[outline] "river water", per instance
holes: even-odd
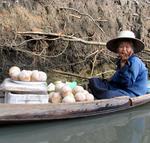
[[[100,116],[82,118],[80,119],[62,120],[43,123],[33,123],[21,125],[17,125],[1,126],[0,129],[0,143],[150,143],[150,104],[134,109],[120,113],[104,116],[106,117],[98,117]]]

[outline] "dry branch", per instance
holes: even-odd
[[[91,77],[93,75],[95,66],[96,60],[99,53],[96,53],[95,58],[94,56],[94,60],[92,64]]]
[[[68,64],[65,65],[65,64],[57,66],[57,67],[68,66],[72,66],[78,64],[84,63],[86,60],[94,55],[99,51],[97,50],[93,52],[88,55],[84,58],[85,59],[74,63]],[[101,52],[103,50],[102,48]]]
[[[54,70],[51,70],[49,71],[54,72],[59,74],[71,76],[79,78],[85,79],[89,80],[88,79],[92,78],[92,76],[90,77],[86,77],[78,74],[67,72],[62,71],[53,69]],[[102,72],[96,75],[97,76],[101,76],[99,75],[110,73],[114,73],[115,71],[114,70],[110,70],[108,71]],[[93,77],[94,77],[94,76],[93,75]]]
[[[84,79],[90,79],[90,77],[85,77],[81,75],[76,74],[68,72],[66,72],[58,70],[52,70],[52,72],[53,72],[65,75],[72,76]]]
[[[28,42],[33,41],[39,41],[37,40],[41,41],[40,40],[50,41],[54,41],[59,39],[61,38],[54,38],[50,39],[43,37],[39,37],[41,38],[35,38],[27,40],[25,40],[22,42],[16,45],[16,44],[12,46],[18,47],[23,45]]]
[[[85,13],[81,13],[81,12],[73,8],[64,7],[60,7],[60,9],[63,9],[75,11],[77,13],[82,16],[86,16],[90,18],[97,27],[105,34],[104,30],[100,27],[95,19],[90,15]]]
[[[28,31],[26,32],[17,32],[18,34],[22,34],[27,35],[25,34],[29,35],[27,34],[32,35],[30,34],[36,35],[51,36],[59,37],[61,39],[65,41],[82,42],[81,43],[92,45],[97,45],[104,46],[107,44],[104,42],[91,41],[87,41],[80,38],[78,38],[74,36],[67,35],[58,33],[50,33],[52,32],[47,33],[41,32],[36,32]]]

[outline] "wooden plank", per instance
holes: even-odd
[[[138,106],[136,105],[144,104],[150,102],[150,94],[147,94],[142,96],[136,97],[134,97],[130,99],[132,103],[132,106]]]
[[[72,104],[61,103],[59,104],[46,104],[40,105],[42,104],[36,105],[38,104],[33,105],[27,104],[29,105],[23,104],[0,104],[0,122],[5,121],[25,121],[44,120],[64,119],[67,118],[74,118],[87,116],[91,116],[101,114],[105,114],[119,110],[124,110],[122,109],[127,108],[130,106],[129,97],[125,96],[127,97],[122,97],[109,99],[101,100],[96,100],[92,102],[80,102]]]

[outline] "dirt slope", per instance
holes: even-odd
[[[48,72],[49,69],[57,69],[76,73],[87,76],[91,75],[95,75],[101,71],[105,71],[111,68],[110,63],[112,63],[114,55],[110,54],[106,49],[105,46],[88,44],[83,44],[82,42],[70,41],[67,36],[66,40],[55,35],[65,35],[78,38],[80,38],[85,41],[91,41],[104,42],[116,36],[118,31],[127,29],[135,32],[136,36],[145,42],[146,50],[140,56],[148,63],[148,58],[150,46],[150,0],[132,0],[134,1],[126,0],[81,0],[79,1],[71,0],[2,0],[0,2],[0,60],[0,81],[7,75],[8,68],[13,65],[17,65],[22,68],[43,70]],[[26,31],[52,33],[52,35],[24,34],[18,34],[18,32],[24,32]]]

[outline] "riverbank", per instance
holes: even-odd
[[[16,65],[22,68],[43,70],[49,74],[49,78],[59,79],[61,75],[56,75],[55,72],[51,72],[51,69],[55,69],[78,74],[86,77],[90,76],[94,76],[102,72],[104,72],[114,68],[113,62],[114,64],[115,55],[110,54],[102,43],[106,43],[110,39],[116,36],[118,31],[127,29],[135,32],[136,36],[145,42],[146,49],[140,56],[147,64],[149,66],[149,57],[150,29],[149,19],[150,17],[149,9],[150,5],[148,0],[141,0],[131,1],[125,0],[101,1],[93,0],[92,2],[89,0],[88,1],[82,0],[80,2],[72,0],[56,1],[46,0],[35,1],[27,0],[2,0],[0,3],[0,49],[1,47],[0,56],[1,61],[0,66],[1,69],[0,74],[0,82],[8,75],[8,70],[12,65]],[[22,34],[18,32],[26,32],[30,30],[30,34]],[[35,32],[39,33],[43,33],[42,35],[34,34]],[[69,76],[71,80],[76,78]],[[52,33],[47,36],[46,33]],[[100,43],[95,45],[94,42]],[[69,77],[61,77],[65,79]]]

